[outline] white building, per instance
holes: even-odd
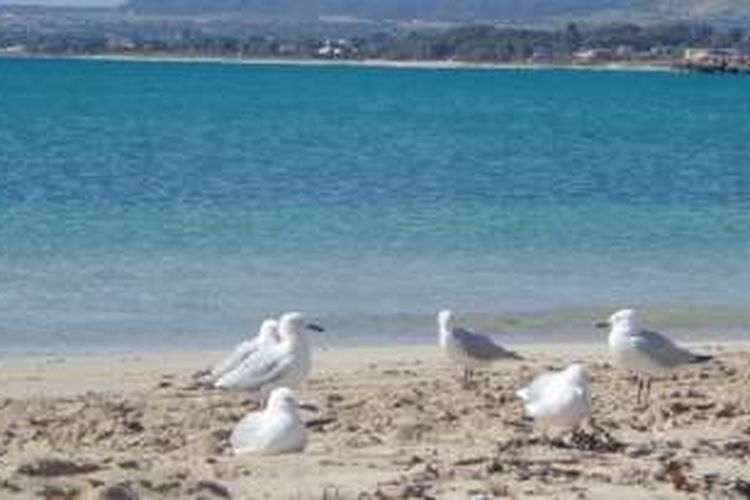
[[[685,50],[684,57],[684,61],[691,63],[718,63],[734,61],[739,59],[742,54],[738,49],[732,48],[689,48]]]

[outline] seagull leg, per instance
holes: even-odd
[[[463,387],[464,389],[468,389],[470,384],[470,369],[468,368],[464,368]]]
[[[545,424],[546,425],[542,425],[540,430],[541,432],[541,436],[540,440],[541,444],[546,445],[550,445],[552,440],[551,439],[549,435],[549,429],[547,425]]]
[[[644,386],[643,380],[641,378],[638,374],[635,375],[637,386],[637,405],[640,406],[642,402],[642,394]]]
[[[649,377],[645,380],[646,392],[645,400],[646,404],[648,404],[650,400],[651,392],[652,379]]]
[[[265,389],[261,389],[259,396],[259,400],[260,408],[264,408],[267,406],[268,398],[269,400],[270,391]]]
[[[574,447],[578,447],[582,436],[583,432],[580,426],[576,424],[571,430],[570,437],[571,445]]]

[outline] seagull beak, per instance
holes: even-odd
[[[325,331],[324,328],[316,324],[311,323],[306,325],[307,329],[317,332],[323,332]]]
[[[605,329],[610,327],[611,326],[609,321],[601,321],[594,323],[593,327],[600,329]]]

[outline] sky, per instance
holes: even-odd
[[[34,5],[57,6],[87,6],[104,7],[111,6],[123,3],[123,0],[0,0],[0,5]]]

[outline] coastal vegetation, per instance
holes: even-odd
[[[750,32],[740,27],[718,27],[703,23],[677,23],[642,25],[627,23],[611,23],[595,25],[570,23],[557,28],[525,28],[484,25],[427,26],[417,27],[391,23],[358,24],[344,23],[261,23],[244,19],[214,18],[210,19],[130,17],[108,12],[68,13],[51,16],[42,10],[8,10],[0,18],[0,48],[7,53],[66,55],[100,55],[104,54],[163,55],[238,58],[278,58],[419,61],[455,61],[497,63],[547,62],[592,64],[611,61],[673,63],[682,60],[685,49],[697,47],[731,49],[741,58],[750,52]]]

